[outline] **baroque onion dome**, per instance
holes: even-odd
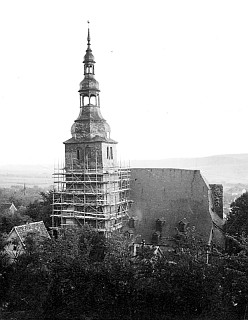
[[[84,79],[80,83],[79,93],[80,97],[80,112],[78,117],[75,121],[71,128],[72,138],[70,141],[71,143],[73,139],[76,142],[83,141],[98,141],[109,142],[115,143],[115,141],[110,138],[110,127],[106,121],[102,116],[100,109],[99,83],[95,78],[95,61],[94,56],[92,52],[90,40],[90,31],[88,27],[87,48],[83,63],[84,65]]]

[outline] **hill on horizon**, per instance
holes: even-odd
[[[221,183],[225,185],[230,183],[235,184],[239,183],[244,184],[248,184],[248,154],[228,154],[224,155],[217,155],[205,157],[193,158],[172,158],[156,160],[130,160],[130,167],[139,168],[174,168],[183,169],[200,170],[209,183]],[[54,165],[49,164],[45,165],[34,164],[32,165],[0,165],[0,187],[9,187],[13,185],[19,185],[24,184],[32,186],[36,185],[42,187],[47,188],[53,184],[53,179]]]
[[[241,183],[248,184],[248,154],[227,154],[225,155],[217,155],[205,157],[193,158],[173,158],[157,160],[136,160],[130,161],[130,166],[136,168],[140,167],[143,168],[147,167],[156,168],[176,168],[183,169],[200,170],[203,175],[209,183],[221,183],[225,184],[232,183]]]

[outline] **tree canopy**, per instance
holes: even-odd
[[[178,243],[178,248],[173,251],[165,251],[162,256],[151,255],[151,250],[141,250],[138,256],[133,256],[129,240],[121,235],[116,235],[108,240],[89,227],[85,226],[81,229],[72,228],[66,229],[55,239],[38,240],[31,233],[26,239],[26,251],[10,265],[0,264],[0,283],[2,287],[1,307],[5,314],[9,312],[22,312],[30,315],[30,319],[135,319],[178,319],[243,319],[248,299],[248,257],[247,252],[242,254],[229,256],[225,254],[217,253],[211,258],[211,264],[206,264],[206,248],[193,237],[188,237],[189,241],[187,246],[187,240]]]
[[[231,235],[236,236],[248,235],[248,192],[244,193],[238,198],[233,202],[231,203],[230,208],[230,213],[227,219],[226,226],[226,232]]]
[[[0,233],[9,233],[11,229],[15,226],[21,225],[30,222],[43,221],[46,227],[49,228],[51,224],[52,202],[53,200],[53,191],[51,190],[47,192],[39,192],[39,199],[35,198],[36,199],[25,206],[17,206],[18,211],[12,213],[8,210],[3,211],[5,212],[0,212]],[[2,198],[8,201],[12,201],[15,203],[19,203],[17,197],[17,201],[12,195],[10,198]],[[31,196],[30,200],[33,199]]]

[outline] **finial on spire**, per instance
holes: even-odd
[[[87,43],[89,48],[90,44],[90,28],[89,30],[90,21],[89,20],[87,21],[88,25],[88,33],[87,42],[89,43]]]
[[[90,39],[91,41],[90,36],[90,32],[89,23],[91,22],[87,21],[88,25],[88,29],[87,44],[86,54],[85,54],[83,63],[87,64],[91,63],[89,64],[95,63],[93,54],[92,53]]]

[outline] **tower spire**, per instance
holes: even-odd
[[[93,54],[92,53],[91,45],[90,40],[91,42],[90,34],[89,21],[87,21],[88,25],[87,45],[86,53],[86,55],[85,53],[83,64],[84,62],[84,75],[90,73],[94,75],[94,63],[95,63]]]
[[[107,144],[110,140],[110,127],[104,118],[102,117],[100,109],[100,95],[99,84],[95,77],[95,63],[94,58],[91,47],[90,38],[90,29],[88,26],[87,41],[87,47],[83,62],[84,66],[84,77],[79,86],[80,106],[80,112],[78,117],[75,121],[73,125],[71,130],[73,138],[78,141],[85,138],[88,142],[92,140],[101,142],[105,141]],[[110,143],[116,143],[112,139]]]
[[[87,41],[88,49],[90,49],[90,27],[89,27],[90,25],[90,21],[87,21],[88,25],[88,32]]]

